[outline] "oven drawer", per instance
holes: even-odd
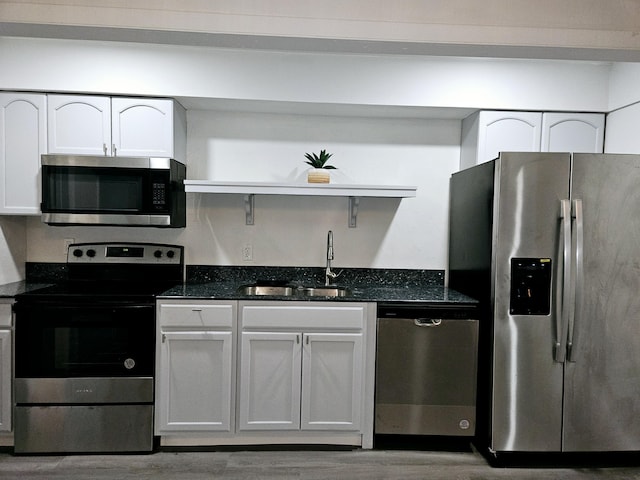
[[[116,404],[131,403],[152,403],[154,395],[153,377],[107,377],[91,378],[76,377],[72,378],[15,378],[15,404],[91,404],[112,403]]]
[[[197,302],[192,301],[178,302],[158,302],[158,316],[161,327],[200,328],[232,328],[236,306],[236,302],[215,302],[198,300]]]
[[[94,406],[16,406],[15,411],[16,422],[15,435],[15,453],[54,453],[58,452],[71,453],[108,452],[148,452],[153,450],[153,405],[96,405]]]

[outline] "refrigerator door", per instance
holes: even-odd
[[[494,244],[492,270],[494,309],[493,314],[492,411],[490,449],[497,452],[537,451],[541,452],[560,451],[561,447],[563,371],[563,363],[554,360],[555,344],[561,340],[559,310],[559,288],[562,281],[561,228],[561,201],[569,198],[570,154],[502,153],[496,164],[496,184],[494,202]]]
[[[614,155],[574,154],[572,170],[572,200],[582,200],[583,224],[583,262],[584,267],[583,288],[577,280],[575,332],[571,354],[566,366],[564,429],[564,451],[640,451],[640,179],[640,156]]]

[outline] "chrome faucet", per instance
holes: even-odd
[[[333,239],[333,235],[332,230],[328,231],[327,240],[326,262],[325,281],[325,286],[331,285],[335,279],[339,276],[341,272],[336,273],[331,270],[331,262],[334,258]]]

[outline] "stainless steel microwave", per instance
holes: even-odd
[[[186,202],[184,186],[186,167],[181,163],[169,158],[115,157],[63,155],[41,155],[42,171],[42,198],[41,209],[43,222],[53,225],[98,225],[143,226],[177,228],[186,226]]]

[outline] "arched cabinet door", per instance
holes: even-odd
[[[111,155],[111,102],[109,97],[72,95],[48,95],[47,117],[48,135],[48,152],[54,154],[101,155]]]
[[[500,152],[535,152],[540,151],[540,142],[542,119],[542,113],[534,112],[479,111],[464,119],[462,124],[460,168],[466,168],[492,160],[498,157]]]
[[[112,122],[111,126],[112,136],[111,155],[120,156],[142,156],[175,158],[174,151],[174,104],[173,100],[138,98],[114,98],[112,100]]]
[[[173,99],[110,97],[74,95],[49,95],[47,111],[48,145],[48,153],[57,154],[118,156],[125,157],[159,157],[172,158],[184,162],[186,155],[186,110]]]
[[[0,94],[0,164],[0,214],[31,215],[40,215],[40,155],[46,152],[46,95],[5,92]]]
[[[575,114],[565,113],[544,113],[543,118],[541,151],[546,152],[596,153],[603,153],[605,120],[604,114],[594,113],[579,113]]]

